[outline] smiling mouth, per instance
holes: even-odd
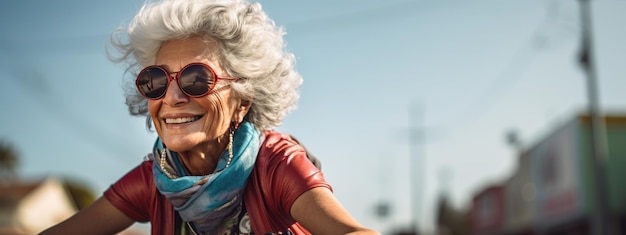
[[[172,118],[168,118],[164,119],[165,123],[168,124],[180,124],[193,122],[200,119],[202,117],[200,116],[196,116],[194,117],[190,117]]]

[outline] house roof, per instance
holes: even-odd
[[[35,181],[26,182],[10,181],[6,181],[0,182],[0,211],[12,210],[18,203],[22,199],[32,192],[34,190],[40,186],[44,181],[42,180]]]

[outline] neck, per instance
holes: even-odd
[[[221,154],[225,151],[228,144],[228,138],[223,138],[218,142],[217,140],[209,142],[200,146],[198,146],[188,151],[182,152],[178,152],[182,163],[186,170],[189,175],[206,175],[210,174],[214,172],[217,166]]]

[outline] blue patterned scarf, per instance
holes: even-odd
[[[161,169],[160,159],[164,150],[161,140],[157,138],[153,151],[156,160],[153,166],[153,173],[156,186],[161,193],[170,201],[183,220],[191,223],[195,230],[203,234],[213,233],[218,228],[227,226],[235,220],[241,210],[243,190],[256,160],[261,140],[260,132],[249,122],[243,121],[234,134],[232,146],[233,158],[228,166],[229,150],[222,152],[214,173],[203,176],[187,176],[177,153],[166,149],[166,161],[164,165],[166,173]],[[166,174],[173,175],[172,179]]]

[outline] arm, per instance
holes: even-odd
[[[293,217],[297,221],[313,234],[347,234],[378,235],[379,233],[373,230],[364,227],[359,224],[343,207],[328,188],[322,187],[316,187],[305,192],[296,199],[291,208],[291,213]]]
[[[99,197],[94,203],[80,211],[68,219],[40,233],[42,235],[67,234],[114,234],[127,228],[135,222],[115,207],[104,197]]]

